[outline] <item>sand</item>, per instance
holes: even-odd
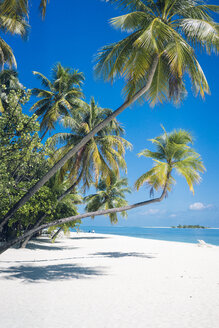
[[[82,233],[72,233],[70,237],[58,240],[53,244],[45,237],[35,242],[31,242],[26,250],[10,249],[0,256],[0,328],[7,328],[51,328],[83,328],[127,328],[219,328],[219,247],[199,247],[195,244],[191,244],[141,239],[119,236]]]

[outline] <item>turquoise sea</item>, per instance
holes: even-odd
[[[135,227],[122,227],[116,226],[108,227],[88,226],[84,226],[79,229],[85,232],[90,232],[93,230],[97,233],[106,234],[110,234],[127,236],[141,238],[161,240],[170,241],[190,243],[197,243],[197,240],[203,240],[207,243],[219,246],[219,229],[183,229],[171,228],[167,228]]]

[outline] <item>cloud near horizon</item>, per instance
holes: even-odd
[[[191,210],[202,210],[212,207],[212,206],[211,204],[205,205],[203,203],[199,202],[196,202],[192,204],[189,206],[190,211]]]
[[[166,210],[162,210],[154,208],[155,209],[149,209],[140,213],[142,215],[153,215],[162,214],[166,213]]]

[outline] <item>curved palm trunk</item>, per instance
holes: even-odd
[[[41,216],[41,217],[38,221],[32,228],[33,229],[37,228],[41,225],[39,224],[42,224],[47,215],[45,214]],[[26,248],[27,245],[30,239],[33,237],[34,233],[30,235],[22,242],[20,249],[21,248]]]
[[[77,184],[75,182],[71,187],[64,192],[57,200],[57,202],[61,201],[64,197],[74,189]],[[43,214],[32,228],[31,230],[38,228],[43,221],[47,216],[46,214]],[[30,239],[32,238],[35,233],[34,231],[32,234],[27,236],[27,237],[23,242],[21,246],[21,248],[25,248],[27,245]],[[54,238],[54,237],[55,236],[51,237]]]
[[[83,174],[83,170],[82,169],[81,173],[75,183],[71,186],[59,197],[58,196],[57,202],[59,202],[77,186],[80,182],[82,178]],[[46,217],[48,215],[44,214],[43,214],[32,228],[33,229],[37,228],[43,221]],[[27,244],[34,234],[33,232],[33,234],[28,236],[23,242],[21,245],[21,248],[25,248],[27,245]],[[82,154],[81,151],[78,157],[78,159],[79,161],[82,155]],[[53,236],[52,239],[53,239],[57,236]],[[60,232],[61,230],[63,228],[60,228]]]
[[[66,223],[78,220],[89,217],[101,216],[102,215],[113,213],[117,213],[130,210],[139,207],[147,205],[154,203],[161,202],[164,198],[166,194],[170,174],[168,174],[167,180],[162,193],[160,197],[150,200],[148,200],[130,205],[118,208],[114,208],[105,210],[101,210],[93,212],[89,212],[66,218],[60,219],[56,221],[44,224],[36,228],[34,228],[29,231],[22,236],[21,236],[10,242],[6,243],[2,246],[0,248],[0,254],[1,254],[9,248],[18,243],[22,241],[22,240],[30,235],[32,235],[43,229],[49,228],[49,227]]]
[[[90,132],[73,148],[60,160],[35,184],[7,213],[2,220],[0,224],[0,232],[2,228],[19,208],[25,204],[48,180],[74,155],[97,133],[102,129],[109,123],[114,119],[128,107],[146,93],[150,87],[157,67],[158,61],[158,54],[154,59],[151,69],[148,76],[148,80],[145,86],[140,90],[130,99],[126,101],[116,110],[109,116],[99,124]]]

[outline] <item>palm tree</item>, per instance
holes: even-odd
[[[64,180],[61,184],[58,178],[58,173],[49,181],[48,185],[54,193],[58,195],[57,202],[51,210],[51,213],[55,219],[61,218],[63,214],[63,208],[66,214],[66,207],[69,212],[77,213],[77,209],[76,205],[81,204],[82,202],[82,198],[75,187],[71,192],[66,192],[69,188],[69,184],[68,180]],[[40,226],[44,222],[51,221],[51,215],[48,215],[48,213],[45,213],[39,217],[34,224],[27,226],[24,233],[31,229],[34,229]],[[30,239],[33,237],[34,233],[25,238],[21,245],[21,248],[25,248]],[[61,225],[60,232],[63,228],[65,232],[71,227],[71,223]],[[58,234],[57,232],[53,237],[54,239]],[[54,227],[51,227],[51,233],[54,229]]]
[[[127,99],[121,106],[91,131],[57,163],[50,169],[48,173],[33,186],[8,212],[0,223],[0,228],[7,223],[11,216],[26,202],[74,155],[97,133],[128,107],[144,95],[153,102],[164,100],[168,96],[178,102],[185,92],[183,78],[188,71],[193,88],[203,96],[209,92],[208,83],[195,55],[195,51],[200,48],[210,54],[219,48],[219,37],[218,26],[212,18],[212,12],[219,12],[219,5],[207,5],[203,0],[202,4],[197,0],[177,0],[171,1],[167,0],[159,1],[152,0],[148,1],[138,0],[109,0],[110,3],[115,3],[129,12],[128,13],[112,20],[113,24],[124,30],[133,32],[127,38],[104,48],[99,52],[96,73],[112,81],[117,76],[124,76],[127,80],[125,90],[127,94]]]
[[[93,211],[92,212],[104,209],[109,209],[123,207],[129,204],[127,202],[125,199],[125,193],[131,193],[131,189],[128,187],[128,183],[127,178],[118,178],[115,174],[111,180],[110,185],[106,184],[106,180],[101,179],[97,186],[97,193],[88,196],[84,199],[87,204],[85,209],[89,212]],[[111,223],[118,223],[117,213],[110,213],[109,216]],[[125,211],[121,212],[123,217],[127,217],[127,213]]]
[[[139,154],[153,159],[155,166],[136,180],[135,187],[138,189],[145,183],[157,191],[160,189],[162,190],[160,196],[155,198],[130,205],[124,205],[120,207],[100,209],[98,210],[90,208],[91,212],[89,212],[61,219],[54,222],[46,223],[38,227],[27,232],[27,233],[4,245],[0,249],[0,253],[4,252],[7,249],[30,235],[50,226],[59,225],[89,217],[93,217],[103,215],[110,215],[127,211],[139,207],[162,201],[171,189],[174,182],[173,173],[174,168],[179,173],[185,177],[191,191],[194,192],[193,185],[201,181],[200,173],[204,172],[205,169],[199,154],[194,151],[189,144],[192,143],[192,136],[184,130],[175,131],[168,134],[165,130],[162,135],[154,139],[151,139],[152,143],[156,145],[156,151],[151,151],[146,149]],[[93,202],[93,206],[96,206],[95,202],[101,205],[101,200],[98,200],[98,196],[95,196]],[[90,202],[92,206],[92,196]],[[103,202],[103,206],[107,204]]]
[[[126,148],[131,149],[131,144],[122,137],[124,131],[119,122],[115,118],[110,124],[100,131],[84,146],[78,151],[76,155],[69,159],[60,170],[60,178],[62,182],[68,173],[68,179],[73,182],[72,188],[82,180],[83,180],[83,188],[84,190],[89,187],[91,183],[95,183],[97,186],[100,175],[109,183],[113,174],[119,175],[119,169],[123,169],[126,170],[126,163],[124,157]],[[81,107],[79,112],[70,111],[70,114],[62,119],[63,126],[72,130],[66,133],[56,133],[51,139],[56,143],[64,145],[58,149],[54,155],[53,162],[58,160],[81,140],[98,124],[111,114],[111,110],[106,108],[101,108],[95,102],[94,98],[92,98],[89,105],[83,101],[83,107]]]
[[[51,81],[42,74],[38,72],[33,72],[39,79],[44,89],[34,88],[32,91],[34,95],[41,99],[32,106],[31,110],[35,110],[35,112],[41,119],[40,130],[43,132],[42,139],[48,131],[54,129],[54,125],[62,115],[67,115],[70,109],[75,109],[77,101],[82,97],[81,85],[84,80],[84,77],[82,73],[75,70],[72,71],[70,68],[65,68],[59,63],[55,65],[52,71],[52,77]]]
[[[29,1],[27,0],[0,0],[0,28],[3,32],[21,36],[22,38],[26,38],[29,27],[28,21]],[[16,69],[16,60],[14,56],[13,52],[10,46],[0,37],[0,64],[3,69],[6,63],[11,69],[13,65]],[[50,0],[40,0],[39,8],[43,19],[45,18],[47,4]]]
[[[121,136],[124,132],[117,120],[113,120],[109,125],[102,130],[90,141],[73,157],[63,166],[56,176],[56,182],[62,184],[67,182],[69,187],[60,194],[57,199],[58,203],[65,200],[67,195],[72,194],[81,181],[83,179],[83,189],[89,188],[91,183],[97,183],[100,176],[106,179],[106,182],[109,184],[113,176],[119,176],[119,168],[126,170],[126,164],[124,157],[126,148],[131,148],[131,144]],[[81,102],[82,107],[80,112],[70,111],[69,115],[63,118],[64,127],[71,128],[71,132],[65,133],[56,133],[51,139],[54,143],[65,144],[57,150],[50,161],[52,162],[56,161],[72,148],[78,141],[83,138],[90,129],[101,121],[112,112],[110,109],[102,108],[99,107],[92,98],[89,106],[86,102]],[[43,214],[37,221],[33,228],[36,228],[46,220],[47,214]],[[24,248],[31,237],[30,234],[26,239],[22,245]],[[57,230],[54,236],[54,239],[62,229],[62,227]]]
[[[163,188],[167,183],[167,190],[170,191],[175,181],[172,174],[174,170],[185,178],[190,189],[194,193],[194,184],[200,182],[201,178],[199,172],[204,172],[205,169],[199,154],[194,151],[188,144],[193,142],[192,137],[188,132],[184,130],[174,131],[168,134],[164,129],[164,134],[151,140],[154,145],[155,143],[156,151],[151,151],[147,149],[142,151],[137,155],[151,158],[154,162],[154,167],[137,179],[135,186],[138,190],[145,183],[149,185],[151,189],[150,191],[152,195],[153,192]]]
[[[190,0],[164,0],[160,1],[152,0],[148,1],[140,0],[109,0],[110,3],[116,3],[126,14],[111,19],[111,24],[115,27],[130,34],[120,41],[103,47],[98,53],[97,58],[96,73],[105,79],[114,81],[116,77],[124,76],[127,81],[124,90],[130,100],[137,92],[143,88],[142,96],[146,97],[147,100],[153,104],[170,99],[178,102],[185,93],[185,86],[184,77],[187,73],[191,80],[196,93],[200,93],[203,98],[205,93],[209,93],[209,87],[207,81],[200,65],[195,55],[195,50],[199,47],[210,54],[211,53],[219,50],[219,31],[218,24],[214,22],[209,11],[219,12],[219,6],[209,5],[204,4],[204,1]]]
[[[19,35],[23,38],[25,38],[27,34],[28,28],[29,26],[26,19],[26,13],[21,10],[19,3],[25,1],[13,1],[13,5],[11,0],[5,0],[0,2],[0,28],[3,32],[7,33],[8,32],[13,35]],[[0,36],[0,64],[4,69],[4,64],[7,64],[11,69],[12,65],[16,67],[16,61],[11,48]]]

